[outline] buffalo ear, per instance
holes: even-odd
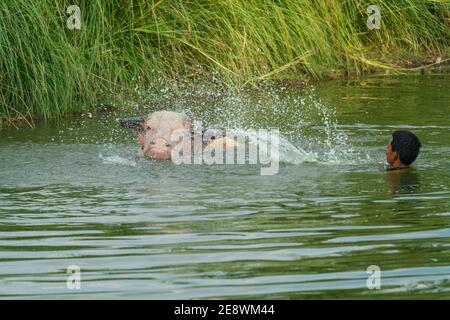
[[[131,129],[139,129],[144,123],[146,119],[145,117],[131,117],[127,118],[124,118],[119,120],[119,123],[121,127]]]

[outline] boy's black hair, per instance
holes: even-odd
[[[392,139],[391,144],[392,150],[399,153],[400,159],[403,164],[408,166],[413,163],[416,159],[419,153],[421,147],[421,143],[416,135],[411,132],[407,131],[395,131],[392,135]]]

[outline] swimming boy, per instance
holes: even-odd
[[[409,168],[411,164],[415,161],[419,153],[421,146],[421,144],[417,136],[411,132],[407,131],[396,131],[392,134],[392,138],[388,144],[386,150],[386,155],[389,166],[386,170],[397,170],[402,169]]]

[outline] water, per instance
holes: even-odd
[[[258,165],[175,165],[170,162],[159,162],[135,158],[136,143],[128,131],[117,128],[117,118],[156,110],[151,103],[139,110],[133,107],[121,112],[89,115],[38,125],[36,129],[11,129],[0,131],[0,298],[147,298],[152,299],[251,298],[450,298],[450,209],[449,136],[450,76],[423,77],[375,78],[348,82],[336,81],[305,88],[280,87],[232,95],[202,90],[177,97],[158,95],[162,101],[157,108],[168,108],[184,112],[205,125],[240,130],[251,128],[279,128],[282,140],[280,172],[273,176],[261,176]],[[421,139],[424,147],[414,168],[403,172],[386,172],[384,151],[391,132],[397,129],[413,130]],[[81,290],[70,290],[66,288],[67,268],[75,264],[81,268]],[[375,264],[381,269],[381,290],[368,290],[366,269]]]

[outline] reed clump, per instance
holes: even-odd
[[[127,1],[101,0],[76,0],[81,12],[81,30],[70,30],[65,23],[69,17],[65,10],[76,1],[36,0],[2,0],[0,4],[0,120],[3,124],[17,118],[52,117],[83,109],[96,103],[107,93],[130,89],[135,83],[146,84],[196,75],[200,69],[207,73],[214,73],[223,82],[241,85],[265,79],[304,78],[320,79],[330,72],[361,73],[377,69],[397,69],[392,58],[425,55],[448,56],[450,40],[449,14],[450,0],[381,0],[377,1],[367,0],[175,0],[168,1],[131,0]],[[381,29],[368,29],[366,22],[368,18],[367,7],[375,3],[381,10]]]

